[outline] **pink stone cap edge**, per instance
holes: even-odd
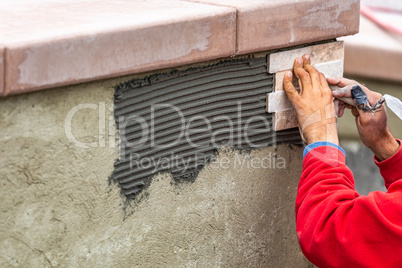
[[[191,1],[230,7],[236,8],[238,13],[237,26],[237,39],[236,54],[244,54],[291,46],[330,39],[348,35],[356,34],[359,28],[360,0],[311,0],[307,1],[291,0],[276,1],[258,0],[191,0]]]
[[[24,39],[16,38],[5,39],[0,49],[0,96],[18,94],[57,86],[66,85],[129,74],[138,73],[244,54],[317,41],[353,34],[358,31],[359,4],[357,0],[325,1],[310,1],[306,8],[306,12],[311,11],[315,3],[315,12],[310,12],[311,19],[317,23],[301,26],[303,20],[296,11],[301,9],[296,0],[277,2],[254,0],[219,1],[217,0],[185,1],[174,0],[167,2],[160,0],[146,1],[157,8],[165,3],[175,6],[177,13],[175,18],[161,16],[155,21],[147,21],[142,24],[135,20],[124,27],[93,29],[93,34],[80,30],[58,35]],[[325,15],[328,10],[337,14],[339,18],[333,18],[328,27],[324,29],[317,19]],[[138,7],[141,12],[141,1],[132,0]],[[288,28],[291,21],[298,25],[293,28]],[[280,11],[287,16],[279,17]],[[338,9],[333,6],[336,1]],[[188,15],[189,10],[194,13]],[[274,23],[279,24],[273,28]]]

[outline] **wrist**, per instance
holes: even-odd
[[[307,145],[317,142],[323,142],[321,141],[331,142],[337,145],[339,145],[339,141],[338,136],[336,123],[334,124],[324,124],[320,126],[315,126],[315,128],[306,130],[304,134],[305,142],[306,140]]]
[[[391,133],[388,132],[385,136],[373,145],[373,146],[369,147],[379,161],[382,161],[387,159],[393,156],[399,149],[400,145],[394,138]]]

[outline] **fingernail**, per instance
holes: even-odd
[[[309,55],[305,55],[305,59],[309,61],[310,61],[310,56]]]
[[[297,62],[300,64],[304,63],[303,62],[302,58],[297,58]]]
[[[286,74],[288,78],[289,76],[289,79],[292,75],[291,71],[288,71]]]

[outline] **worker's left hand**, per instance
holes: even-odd
[[[387,118],[387,111],[385,105],[383,105],[373,113],[364,111],[343,103],[339,101],[340,105],[338,111],[338,116],[341,117],[345,108],[351,109],[352,113],[355,118],[357,129],[363,144],[367,146],[376,156],[378,160],[382,161],[394,155],[398,151],[400,144],[395,140],[388,127]],[[370,90],[366,87],[353,80],[351,80],[344,78],[328,78],[327,80],[330,84],[339,86],[343,90],[334,91],[332,92],[334,97],[351,97],[351,88],[355,85],[360,85],[367,97],[370,105],[374,106],[381,98],[381,94]]]
[[[294,63],[294,73],[299,80],[300,94],[295,88],[292,83],[292,72],[286,72],[284,79],[284,88],[296,111],[300,129],[303,139],[309,144],[319,141],[328,141],[337,144],[339,144],[336,122],[336,118],[332,93],[323,74],[318,72],[316,68],[311,65],[309,55],[305,55],[301,58],[297,58]]]

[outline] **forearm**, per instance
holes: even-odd
[[[353,175],[345,164],[345,157],[338,145],[333,98],[324,75],[319,73],[310,63],[309,55],[295,59],[294,73],[299,80],[301,90],[297,91],[292,83],[293,75],[288,71],[284,77],[284,88],[296,111],[302,136],[307,143],[307,151],[311,149],[304,158],[302,175],[300,181],[296,203],[296,221],[297,233],[300,245],[307,258],[319,267],[399,267],[402,262],[401,250],[402,232],[402,182],[400,178],[402,174],[402,149],[392,156],[396,149],[395,142],[387,136],[387,116],[385,107],[372,114],[353,108],[351,113],[355,116],[360,136],[364,144],[373,150],[378,158],[380,169],[386,181],[390,185],[387,193],[379,192],[370,193],[367,197],[361,196],[355,191]],[[370,105],[375,104],[381,97],[380,93],[371,92],[366,88]],[[341,86],[347,81],[342,80],[332,83]]]
[[[299,185],[296,203],[296,214],[297,232],[301,248],[306,256],[314,263],[325,267],[338,261],[334,257],[336,253],[320,245],[317,240],[321,240],[325,244],[330,245],[329,241],[333,242],[337,240],[337,234],[328,229],[332,229],[332,224],[328,224],[341,201],[344,202],[355,199],[359,195],[354,189],[354,182],[352,174],[344,163],[345,158],[344,154],[333,146],[329,147],[327,146],[315,147],[316,143],[311,146],[307,146],[304,154],[303,169]],[[324,161],[318,160],[323,159]]]
[[[361,196],[355,191],[353,175],[345,164],[345,157],[341,151],[333,147],[321,146],[310,151],[305,158],[296,203],[296,212],[297,232],[301,248],[309,260],[320,267],[375,267],[382,261],[385,256],[392,256],[391,247],[400,247],[401,234],[390,222],[386,217],[388,211],[394,211],[399,207],[387,199],[385,193],[377,192],[367,196]],[[372,247],[373,244],[380,245],[384,239],[390,245]],[[400,196],[400,190],[393,194]]]
[[[338,133],[337,129],[336,118],[332,119],[333,123],[329,120],[325,120],[316,122],[314,124],[307,126],[302,126],[303,134],[304,135],[306,144],[308,145],[312,144],[316,142],[330,142],[339,145]]]
[[[371,146],[369,146],[370,150],[372,151],[379,161],[382,161],[387,159],[393,156],[398,150],[400,146],[399,144],[392,135],[388,130],[386,134],[374,144]]]
[[[398,147],[396,151],[392,155],[387,157],[385,160],[381,160],[377,155],[373,158],[375,163],[379,168],[387,189],[395,182],[402,179],[402,151],[401,140],[395,140],[394,138],[394,141],[397,145]]]

